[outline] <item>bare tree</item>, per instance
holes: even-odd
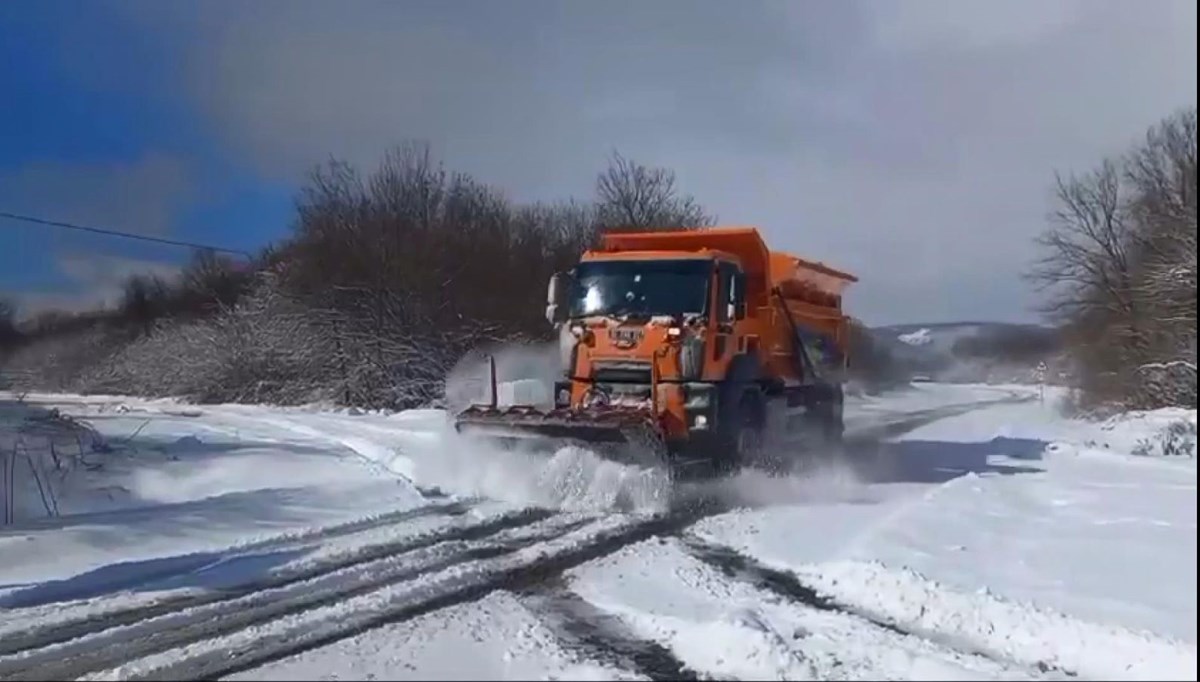
[[[210,314],[233,306],[245,294],[249,291],[257,264],[236,261],[228,257],[209,251],[197,251],[182,271],[175,284],[171,305],[172,312],[196,315]]]
[[[1122,157],[1104,160],[1096,170],[1082,176],[1056,177],[1056,208],[1045,233],[1037,241],[1043,252],[1027,276],[1048,295],[1045,311],[1065,326],[1067,342],[1080,375],[1081,387],[1093,402],[1117,402],[1137,407],[1196,403],[1196,117],[1194,108],[1174,114],[1150,130],[1144,141]]]
[[[134,325],[143,333],[149,333],[154,322],[168,313],[168,305],[170,285],[160,276],[153,274],[149,275],[135,275],[126,280],[119,306],[119,313],[125,320]]]
[[[691,197],[678,193],[673,174],[617,158],[600,183],[602,202],[515,205],[502,192],[463,173],[447,172],[425,143],[405,143],[387,152],[378,167],[365,173],[335,159],[314,169],[299,195],[292,235],[244,266],[200,252],[172,281],[143,276],[129,279],[119,309],[92,314],[44,315],[32,329],[37,342],[20,346],[14,360],[46,387],[70,391],[190,396],[199,400],[297,402],[328,398],[355,405],[402,408],[440,399],[445,372],[476,345],[514,339],[534,340],[550,334],[541,306],[548,277],[576,260],[581,250],[592,245],[605,224],[636,224],[640,227],[698,227],[712,222]]]
[[[1135,235],[1125,202],[1121,173],[1114,161],[1106,159],[1098,169],[1081,177],[1056,175],[1055,196],[1058,206],[1050,216],[1050,227],[1035,240],[1043,252],[1026,276],[1050,296],[1043,310],[1049,314],[1071,317],[1099,308],[1115,314],[1128,315],[1132,308],[1130,249],[1135,245]]]
[[[676,174],[669,169],[648,167],[613,152],[607,169],[598,176],[596,187],[600,223],[608,229],[666,229],[710,227],[715,221],[697,202],[691,195],[681,194],[676,185]]]
[[[1143,143],[1127,156],[1126,176],[1137,189],[1137,196],[1131,203],[1131,213],[1137,225],[1137,275],[1134,292],[1140,306],[1149,311],[1153,321],[1147,352],[1137,367],[1138,403],[1147,405],[1168,404],[1196,405],[1197,245],[1197,164],[1196,109],[1192,108],[1177,112],[1149,131]]]
[[[1197,167],[1196,110],[1190,109],[1177,113],[1148,132],[1145,142],[1128,156],[1126,176],[1137,189],[1137,197],[1131,204],[1131,213],[1137,225],[1139,279],[1135,294],[1155,311],[1155,323],[1195,347],[1197,266]],[[1190,339],[1181,338],[1190,334]]]

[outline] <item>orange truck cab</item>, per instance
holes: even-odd
[[[606,234],[598,248],[585,252],[575,267],[550,279],[546,316],[557,329],[562,376],[554,385],[554,407],[547,412],[520,405],[503,411],[499,406],[474,406],[459,416],[459,424],[505,426],[546,436],[589,441],[629,442],[636,430],[657,444],[674,469],[730,470],[762,460],[768,443],[774,452],[782,442],[818,437],[821,442],[840,440],[842,428],[842,385],[847,364],[848,318],[842,313],[842,292],[856,277],[821,264],[767,249],[757,230],[747,226],[688,230]]]

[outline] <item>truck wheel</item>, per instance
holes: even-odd
[[[742,400],[739,411],[741,418],[738,434],[739,441],[737,449],[740,463],[744,466],[751,466],[762,469],[771,475],[788,473],[787,462],[780,458],[778,448],[768,446],[766,435],[766,417],[761,395],[749,392]]]
[[[826,445],[839,447],[843,444],[844,430],[844,396],[839,386],[835,391],[832,398],[826,407],[824,425],[824,432]]]
[[[806,463],[820,467],[828,466],[845,457],[845,451],[843,445],[844,427],[843,404],[841,392],[836,386],[828,397],[824,397],[813,405],[809,425],[812,435],[806,458]]]
[[[741,419],[737,436],[737,450],[741,463],[754,462],[761,456],[763,449],[763,420],[758,400],[748,395],[743,401],[739,411]]]
[[[725,433],[725,441],[724,455],[716,462],[719,473],[728,475],[737,473],[744,466],[757,464],[762,459],[763,445],[763,429],[764,421],[760,401],[754,393],[746,393],[739,402],[736,413],[732,415]]]

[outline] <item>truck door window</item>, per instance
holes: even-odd
[[[733,300],[735,308],[735,318],[739,320],[743,319],[746,314],[746,278],[744,272],[736,271],[733,278],[734,284],[734,291]]]
[[[737,319],[737,305],[744,295],[741,290],[742,280],[739,276],[738,268],[733,263],[723,262],[719,264],[718,277],[719,282],[718,295],[718,321],[723,323]]]

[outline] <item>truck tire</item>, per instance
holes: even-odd
[[[719,474],[729,475],[736,474],[742,467],[755,465],[762,460],[763,452],[765,415],[763,409],[761,396],[755,391],[747,391],[739,400],[735,409],[731,412],[723,429],[723,454],[717,458],[716,467]]]
[[[810,435],[803,460],[806,466],[828,467],[846,456],[843,444],[844,428],[844,401],[840,386],[827,386],[827,390],[818,399],[814,400],[809,412],[808,427]]]
[[[744,396],[739,407],[740,420],[738,432],[737,450],[740,463],[752,463],[760,459],[763,455],[765,418],[761,398],[757,393],[751,392]]]
[[[842,446],[844,435],[844,394],[841,386],[836,386],[832,392],[832,396],[827,406],[824,417],[824,440],[827,445],[838,447]]]

